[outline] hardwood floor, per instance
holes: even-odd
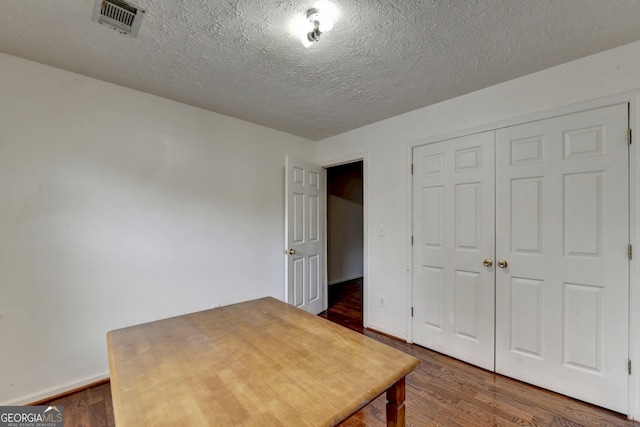
[[[413,355],[421,360],[421,365],[406,378],[407,426],[447,426],[455,427],[488,426],[534,426],[593,427],[616,426],[639,427],[640,423],[629,421],[625,416],[492,373],[418,346],[400,342],[379,334],[365,330],[365,335]],[[383,395],[340,425],[344,427],[385,426],[385,400]]]
[[[64,406],[64,427],[115,427],[111,396],[111,391],[109,381],[50,401],[37,402],[38,405]]]
[[[481,427],[488,426],[639,427],[640,423],[629,421],[625,416],[578,401],[483,370],[416,345],[407,344],[362,328],[362,282],[348,282],[344,287],[333,289],[331,299],[333,303],[321,316],[413,355],[421,360],[421,365],[406,378],[406,414],[407,426]],[[64,405],[66,427],[113,427],[114,423],[109,384],[107,383],[42,404]],[[341,424],[342,427],[369,427],[386,425],[385,397],[381,396]]]
[[[329,286],[328,305],[328,310],[319,314],[319,316],[354,330],[360,333],[364,332],[363,323],[363,284],[362,279],[357,279]]]

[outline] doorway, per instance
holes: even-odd
[[[363,160],[326,168],[327,184],[327,261],[328,309],[323,316],[352,329],[362,331],[363,325],[364,230],[363,175]]]

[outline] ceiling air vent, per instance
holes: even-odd
[[[136,37],[145,10],[128,2],[121,0],[96,0],[93,17],[94,21],[107,26],[118,31],[123,34],[127,34],[133,37]]]

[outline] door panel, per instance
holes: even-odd
[[[493,258],[494,250],[494,133],[490,132],[414,148],[414,269],[414,342],[485,368],[494,370],[494,268],[482,265],[483,258]]]
[[[322,168],[302,160],[287,156],[286,161],[285,210],[286,216],[285,220],[286,264],[285,274],[287,302],[312,313],[317,314],[326,309],[324,294],[325,288],[322,273],[323,235],[324,231],[323,214],[324,204],[323,200],[324,186]]]
[[[508,266],[496,270],[496,372],[624,413],[628,403],[628,377],[626,367],[628,355],[628,267],[627,246],[629,241],[627,108],[624,104],[533,122],[496,131],[496,258],[508,261]]]

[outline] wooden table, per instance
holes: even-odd
[[[107,334],[112,396],[117,427],[136,426],[335,426],[387,390],[387,426],[404,426],[405,376],[419,364],[418,359],[343,327],[271,298],[265,298],[111,331]]]

